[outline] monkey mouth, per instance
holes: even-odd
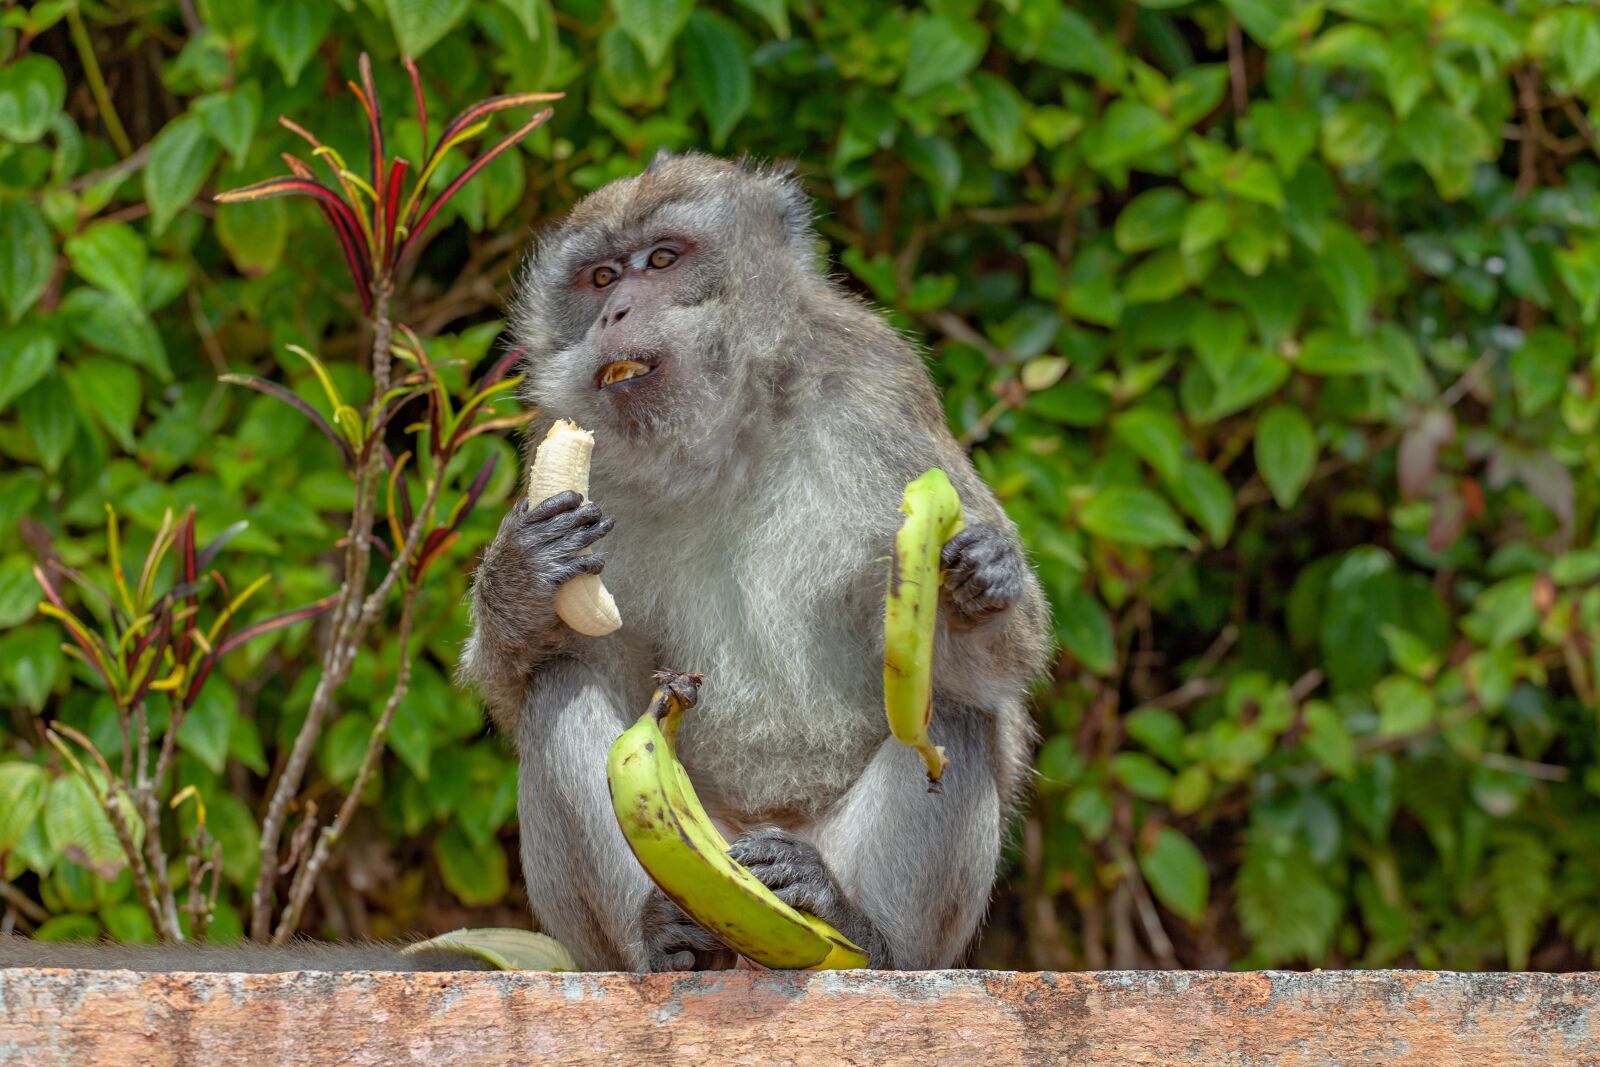
[[[652,357],[618,359],[608,363],[601,368],[597,381],[599,389],[606,389],[630,381],[644,378],[654,374],[657,368],[657,360]]]

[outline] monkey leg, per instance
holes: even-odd
[[[598,666],[561,658],[546,664],[531,681],[518,727],[517,745],[520,759],[519,806],[522,863],[529,900],[540,928],[567,947],[582,968],[590,970],[644,970],[640,917],[651,883],[628,848],[614,817],[606,775],[607,752],[613,742],[631,720],[624,687]]]
[[[920,754],[890,737],[884,741],[857,782],[809,833],[837,882],[853,904],[870,919],[887,951],[887,959],[872,959],[875,968],[938,969],[959,964],[986,912],[1001,849],[1002,817],[992,746],[993,717],[964,707],[941,707],[937,699],[930,731],[934,742],[944,746],[948,760],[941,793],[929,793]]]

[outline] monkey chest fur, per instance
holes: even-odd
[[[778,535],[776,524],[735,539],[724,532],[731,523],[706,522],[678,537],[657,527],[647,537],[626,533],[621,520],[608,541],[605,577],[624,614],[624,627],[649,643],[653,666],[704,674],[700,703],[687,715],[678,735],[680,756],[707,805],[742,820],[809,818],[821,813],[848,790],[887,735],[881,692],[881,651],[873,633],[882,621],[865,616],[853,602],[861,561],[838,552],[829,558],[817,543],[802,546]]]

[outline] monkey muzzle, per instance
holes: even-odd
[[[629,358],[612,361],[602,367],[597,378],[597,388],[604,389],[625,382],[650,376],[657,368],[657,360],[648,357],[643,359]]]

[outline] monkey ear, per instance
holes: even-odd
[[[795,165],[791,162],[780,162],[767,169],[776,189],[779,213],[788,232],[791,244],[797,255],[808,262],[815,256],[812,248],[813,232],[813,205],[800,180],[795,174]]]

